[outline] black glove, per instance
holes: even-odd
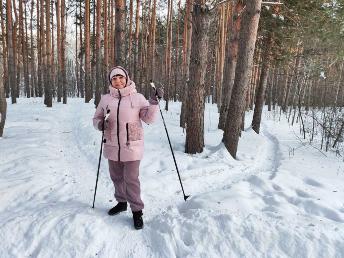
[[[163,94],[164,94],[163,88],[156,88],[153,95],[152,94],[151,99],[156,100],[163,98]]]
[[[98,130],[103,131],[103,130],[107,130],[109,127],[108,121],[105,121],[103,120],[99,122],[98,125]],[[104,124],[104,129],[103,127]]]

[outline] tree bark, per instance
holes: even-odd
[[[178,93],[180,94],[179,87],[179,83],[178,78],[180,75],[180,69],[179,58],[180,54],[179,45],[179,38],[180,22],[181,6],[180,8],[181,2],[180,0],[178,2],[178,15],[177,22],[176,41],[176,56],[175,60],[174,77],[174,99],[175,103],[179,98]]]
[[[125,0],[115,0],[115,7],[116,9],[115,18],[115,65],[117,66],[119,65],[125,67],[126,63],[125,62],[125,31],[126,9],[126,5]]]
[[[249,80],[249,76],[251,72],[254,52],[261,9],[261,0],[254,0],[250,1],[246,1],[246,7],[243,13],[241,29],[240,29],[238,57],[239,62],[237,63],[232,95],[229,107],[223,141],[230,154],[236,159],[236,156],[239,138],[241,130],[243,113],[245,109],[245,98]]]
[[[188,109],[187,106],[188,98],[188,94],[189,70],[191,50],[192,25],[191,14],[193,4],[193,0],[186,0],[186,11],[184,20],[183,43],[182,67],[182,74],[183,78],[182,83],[182,92],[183,92],[181,109],[180,120],[180,127],[185,128],[186,122],[186,114]]]
[[[62,64],[61,55],[61,0],[57,0],[56,3],[56,10],[57,30],[57,56],[58,61],[57,78],[57,102],[61,102],[62,94],[62,87],[61,68],[61,62]]]
[[[104,29],[103,33],[104,37],[104,49],[103,66],[101,73],[102,73],[101,84],[99,85],[103,85],[102,90],[103,94],[105,94],[106,93],[108,88],[108,84],[103,82],[107,82],[107,72],[109,68],[109,45],[108,34],[109,36],[108,29],[108,10],[107,5],[108,7],[108,2],[109,1],[105,0],[103,2],[103,6],[104,20],[103,18]]]
[[[2,5],[2,0],[0,2],[1,3],[0,7],[1,23],[2,39],[3,59],[2,58],[3,64],[2,62],[3,68],[3,78],[5,97],[9,97],[10,93],[10,91],[8,83],[8,76],[9,78],[8,71],[8,64],[7,59],[8,55],[7,42],[6,40],[7,36],[6,28],[5,28],[3,4]]]
[[[299,52],[300,52],[299,47],[297,47],[296,52],[295,62],[293,74],[291,76],[289,81],[288,79],[288,82],[286,86],[286,91],[282,109],[286,113],[289,102],[290,102],[289,97],[292,86],[293,88],[293,83],[295,80],[297,84],[297,77],[298,69],[300,61],[301,56]]]
[[[265,92],[267,83],[267,80],[269,72],[271,55],[270,53],[273,42],[273,37],[272,39],[271,31],[266,38],[266,39],[263,45],[265,46],[263,58],[262,56],[262,66],[260,78],[257,92],[255,100],[255,105],[253,118],[252,123],[252,128],[258,135],[260,130],[261,117],[263,109],[264,103]]]
[[[4,136],[3,135],[6,118],[7,110],[7,104],[5,95],[4,86],[3,80],[0,80],[0,137]],[[4,67],[0,66],[0,79],[3,73],[3,68]],[[2,2],[0,2],[1,6],[2,4]]]
[[[7,26],[6,25],[7,33],[6,31],[7,39],[7,47],[8,53],[7,51],[8,56],[7,58],[8,66],[7,64],[9,74],[8,79],[9,88],[11,89],[11,98],[12,104],[16,103],[16,73],[15,62],[14,58],[15,58],[13,42],[13,36],[14,38],[13,31],[12,9],[11,0],[6,0],[6,6]]]
[[[52,80],[51,76],[52,66],[50,61],[51,49],[51,38],[50,17],[50,0],[46,0],[45,2],[46,4],[45,8],[46,12],[46,17],[45,15],[46,21],[46,53],[45,57],[46,63],[46,71],[45,75],[46,79],[44,83],[45,93],[45,98],[44,96],[46,106],[48,107],[52,107]]]
[[[114,45],[115,47],[114,26],[114,20],[115,22],[114,15],[114,1],[112,0],[110,0],[111,4],[111,9],[110,16],[111,16],[110,20],[111,24],[110,29],[110,48],[109,46],[110,52],[110,62],[111,66],[114,66],[115,62],[115,52]],[[136,0],[138,1],[140,0]]]
[[[40,68],[41,78],[40,76],[41,82],[42,92],[42,96],[44,96],[44,104],[46,104],[46,78],[47,69],[46,54],[46,42],[45,17],[44,4],[45,0],[40,0],[40,37],[41,57],[41,64]]]
[[[67,104],[67,86],[66,67],[65,46],[66,44],[66,30],[65,26],[66,20],[66,11],[65,13],[66,8],[65,4],[65,0],[61,0],[61,46],[60,44],[61,50],[61,72],[62,84],[62,88],[63,104]]]
[[[51,76],[50,74],[51,82],[51,86],[50,86],[52,90],[52,98],[56,97],[56,88],[57,74],[56,69],[55,54],[55,50],[54,27],[54,2],[55,0],[51,1],[50,2],[50,14],[51,20],[50,18],[51,28],[51,51],[49,60],[51,65]]]
[[[139,78],[139,73],[138,69],[139,65],[138,63],[139,57],[139,40],[140,26],[139,22],[140,4],[140,0],[136,0],[136,6],[135,25],[135,46],[134,57],[134,61],[132,75],[133,79],[135,79]]]
[[[43,58],[45,50],[44,49],[44,19],[43,4],[43,0],[37,0],[37,40],[38,60],[37,74],[38,76],[38,84],[37,95],[40,97],[44,96],[43,95],[43,84],[44,64],[44,60]]]
[[[92,23],[92,27],[91,42],[91,55],[92,53],[91,62],[91,67],[90,80],[92,87],[92,97],[96,90],[96,66],[96,61],[97,63],[96,56],[96,0],[92,0],[93,5],[92,16],[93,14]]]
[[[212,103],[217,103],[218,108],[222,107],[221,106],[221,101],[223,78],[223,72],[225,60],[225,51],[227,31],[226,25],[227,23],[227,15],[228,9],[226,4],[222,4],[218,9],[218,21],[217,28],[218,26],[217,32],[218,30],[217,41],[215,51],[215,64],[213,65],[214,69],[214,78],[215,78],[214,82],[209,85],[213,89],[211,93],[210,91],[208,95],[212,95]]]
[[[23,67],[24,83],[25,94],[29,99],[30,97],[30,92],[29,77],[28,68],[27,49],[27,43],[25,30],[24,25],[24,18],[25,20],[25,26],[26,24],[26,20],[24,17],[23,5],[23,1],[19,0],[19,29],[21,42],[22,60]]]
[[[168,110],[168,105],[170,96],[171,78],[171,60],[172,52],[171,54],[172,48],[172,20],[173,10],[172,6],[173,4],[173,0],[168,0],[168,8],[167,23],[166,30],[167,28],[166,35],[166,39],[165,58],[165,70],[166,86],[164,89],[165,106],[165,110]]]
[[[30,48],[30,52],[31,58],[30,62],[31,78],[30,76],[31,84],[31,97],[37,96],[37,82],[36,63],[36,58],[34,50],[34,46],[33,41],[34,41],[33,32],[33,16],[34,4],[34,0],[32,0],[31,4],[30,17],[30,41],[31,45]],[[37,28],[36,32],[39,33],[39,31]]]
[[[91,100],[93,95],[92,90],[91,79],[90,81],[91,75],[91,69],[90,48],[90,1],[85,1],[85,103],[87,103]]]
[[[234,10],[234,12],[231,19],[232,23],[229,35],[230,39],[227,40],[226,53],[226,60],[224,70],[222,89],[222,98],[221,103],[219,123],[218,128],[224,130],[225,128],[229,105],[231,98],[235,75],[235,71],[237,63],[238,55],[237,57],[238,51],[238,47],[239,33],[241,25],[241,13],[244,7],[242,1],[237,1]]]
[[[149,76],[149,80],[155,81],[155,68],[156,70],[155,63],[155,49],[156,31],[156,0],[153,1],[151,20],[150,33],[151,37],[150,38],[150,48],[149,55],[150,63]]]
[[[200,153],[203,151],[204,143],[204,111],[205,105],[204,101],[205,95],[205,77],[207,65],[208,41],[208,32],[210,24],[210,13],[208,7],[200,0],[196,0],[193,7],[192,20],[193,25],[191,54],[190,65],[190,77],[188,93],[188,109],[186,117],[186,136],[185,153]]]
[[[101,23],[101,12],[102,0],[97,0],[96,11],[96,54],[95,52],[96,58],[96,78],[95,97],[94,102],[95,106],[98,106],[99,101],[100,101],[102,85],[103,85],[102,79],[101,62],[102,64],[101,55],[101,33],[100,29]]]
[[[129,33],[128,50],[128,65],[127,69],[128,69],[130,75],[132,72],[132,64],[133,64],[132,60],[133,58],[132,51],[133,31],[132,33],[133,27],[133,12],[134,14],[133,5],[133,0],[130,0],[129,9],[129,30],[128,35]]]
[[[82,18],[82,5],[80,1],[79,10],[80,17],[79,30],[79,36],[80,44],[79,42],[80,49],[79,58],[80,62],[79,67],[79,88],[80,96],[81,98],[85,98],[85,94],[84,79],[85,78],[83,62],[84,58],[83,58],[85,50],[84,52],[83,49],[83,36],[82,23],[83,25]]]
[[[13,35],[12,41],[13,39],[13,46],[14,60],[15,66],[14,64],[15,70],[15,85],[14,83],[15,88],[14,90],[16,98],[19,98],[19,94],[20,86],[19,88],[20,82],[20,77],[21,73],[20,68],[21,70],[20,59],[20,53],[21,45],[20,47],[21,41],[17,36],[18,34],[18,29],[19,19],[16,5],[17,1],[13,0],[12,5],[13,7],[12,12],[13,12],[15,16],[15,20],[13,24],[12,37]]]

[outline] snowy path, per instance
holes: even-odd
[[[231,158],[221,142],[222,132],[216,129],[218,116],[215,105],[207,105],[205,127],[206,148],[202,154],[188,155],[183,153],[184,133],[178,126],[179,104],[171,103],[169,112],[164,112],[186,194],[191,194],[190,200],[184,202],[174,165],[161,121],[145,127],[145,156],[141,164],[142,195],[146,205],[144,212],[145,228],[141,231],[133,230],[130,211],[110,218],[106,213],[113,204],[113,187],[108,175],[106,159],[102,161],[95,208],[91,210],[100,144],[100,133],[92,129],[91,120],[94,110],[92,104],[84,104],[82,100],[72,99],[68,105],[57,104],[51,109],[44,108],[40,99],[20,99],[18,105],[10,105],[4,138],[0,140],[0,257],[318,257],[344,257],[344,164],[330,155],[327,159],[313,148],[302,147],[285,121],[278,124],[272,121],[270,114],[265,113],[261,136],[249,129],[243,133],[239,146],[238,161]],[[253,113],[248,113],[246,120],[248,125]],[[294,155],[290,155],[290,149],[296,149]]]

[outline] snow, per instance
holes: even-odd
[[[331,153],[324,154],[297,139],[298,124],[291,128],[282,116],[279,122],[275,112],[264,111],[260,135],[255,134],[249,127],[253,112],[246,113],[246,129],[240,140],[237,161],[231,157],[221,142],[222,131],[217,129],[218,114],[216,105],[207,104],[205,114],[205,149],[203,153],[194,155],[185,154],[183,144],[186,136],[179,126],[180,103],[170,103],[168,112],[163,111],[186,193],[190,197],[185,203],[161,119],[154,124],[145,126],[145,156],[141,163],[141,175],[142,196],[145,203],[144,216],[145,228],[137,232],[133,227],[130,211],[111,217],[107,215],[107,210],[114,205],[113,187],[108,174],[106,160],[102,160],[95,207],[91,209],[99,155],[101,134],[93,129],[91,121],[94,111],[94,104],[84,104],[82,99],[69,99],[69,104],[54,103],[53,108],[45,108],[40,98],[26,99],[20,98],[17,105],[9,105],[4,137],[0,139],[0,257],[217,257],[344,257],[344,163]]]

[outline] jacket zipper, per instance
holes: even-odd
[[[121,148],[120,144],[119,129],[119,110],[121,99],[121,95],[120,90],[118,90],[119,96],[119,98],[117,110],[117,130],[118,146],[119,146],[118,151],[118,162],[120,162],[120,148]]]
[[[129,146],[130,142],[129,144],[129,127],[128,129],[129,124],[127,123],[126,122],[126,127],[127,141],[126,145]]]

